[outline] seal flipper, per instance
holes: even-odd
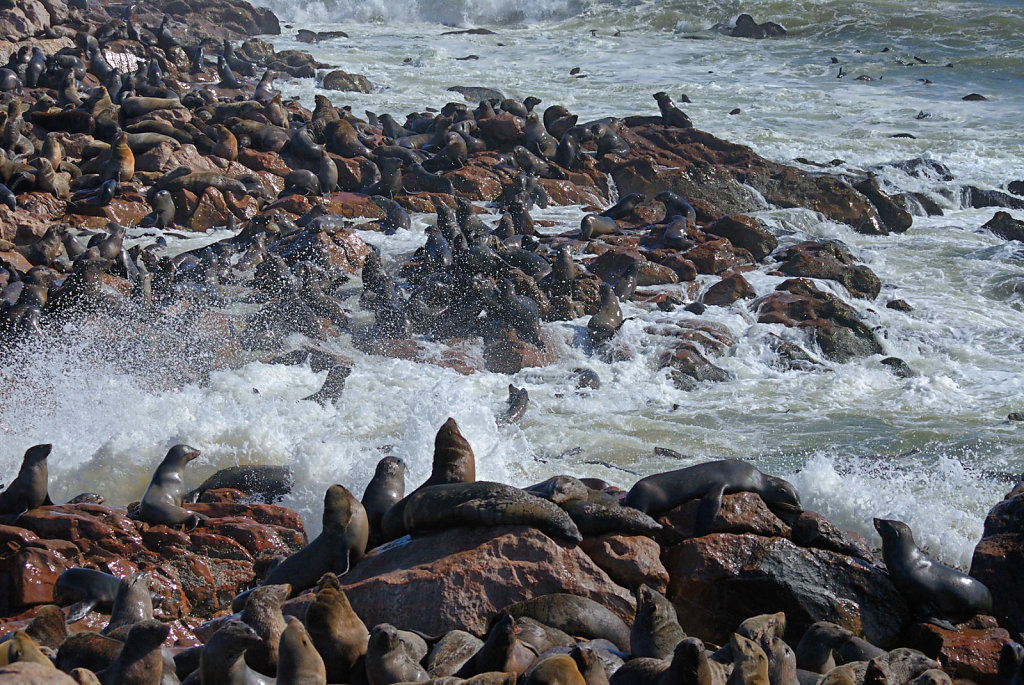
[[[65,624],[71,624],[81,620],[96,606],[97,601],[93,599],[81,601],[71,605],[68,610],[68,613],[65,619]]]
[[[694,527],[694,535],[699,538],[709,533],[712,525],[721,507],[723,494],[727,486],[724,482],[713,487],[707,491],[700,501]]]

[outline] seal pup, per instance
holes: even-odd
[[[369,527],[365,510],[360,502],[343,486],[334,483],[325,492],[321,534],[302,549],[288,557],[272,569],[265,578],[264,584],[291,584],[292,596],[313,586],[328,571],[341,576],[364,556],[368,537]]]
[[[989,614],[992,609],[992,597],[988,588],[979,581],[957,570],[934,561],[922,552],[915,543],[910,527],[900,521],[875,518],[873,522],[882,539],[883,558],[892,581],[924,621],[949,629],[954,629],[951,624],[963,622],[978,614]]]
[[[377,625],[370,633],[365,658],[365,668],[368,685],[388,685],[401,682],[420,682],[428,680],[429,676],[419,663],[418,659],[409,654],[395,626],[386,623]]]
[[[652,516],[656,516],[691,499],[701,499],[695,526],[695,535],[699,537],[707,533],[719,511],[723,495],[739,492],[753,492],[759,494],[769,507],[787,513],[796,513],[800,511],[799,498],[794,487],[783,479],[763,473],[751,464],[740,460],[726,459],[706,463],[642,478],[628,492],[624,504],[638,509]]]
[[[687,636],[679,624],[675,608],[662,594],[643,583],[635,592],[637,606],[635,618],[630,630],[630,652],[635,657],[644,657],[667,659],[673,654],[677,645]]]
[[[321,578],[315,599],[306,612],[305,625],[315,648],[325,661],[328,681],[335,683],[349,682],[356,665],[368,650],[369,632],[364,623],[354,611],[336,576],[332,573],[327,573]]]
[[[366,512],[370,531],[366,549],[372,549],[382,542],[381,525],[385,513],[405,496],[405,477],[408,469],[404,461],[394,456],[386,456],[378,461],[374,474],[364,491],[361,502]]]
[[[302,685],[325,685],[327,681],[325,663],[315,648],[303,624],[294,617],[288,617],[287,626],[281,636],[279,653],[277,682],[283,685],[289,684]]]
[[[207,517],[182,508],[185,492],[183,473],[185,466],[200,455],[199,450],[183,444],[172,447],[156,470],[141,500],[138,515],[140,519],[151,524],[177,525],[183,523],[191,530]]]
[[[17,521],[25,512],[40,506],[52,504],[48,492],[48,480],[47,459],[52,449],[52,444],[40,444],[29,448],[24,454],[22,463],[18,474],[8,487],[0,495],[0,523],[11,524]]]
[[[248,651],[245,657],[246,664],[256,671],[272,677],[277,675],[280,638],[286,627],[282,609],[283,602],[290,596],[291,588],[287,583],[275,585],[264,585],[253,589],[249,594],[245,607],[241,613],[241,620],[255,631],[261,641],[261,648]]]

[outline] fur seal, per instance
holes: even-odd
[[[788,482],[780,478],[765,474],[749,463],[739,460],[728,459],[709,462],[677,470],[649,476],[638,481],[627,494],[624,504],[638,509],[650,515],[656,516],[691,499],[702,499],[695,526],[695,533],[698,537],[707,533],[721,506],[722,495],[740,492],[754,492],[761,496],[769,507],[789,513],[800,512],[799,498],[794,487]]]
[[[152,598],[149,587],[151,578],[149,572],[138,572],[121,579],[113,604],[110,621],[100,634],[116,637],[120,635],[126,635],[131,626],[144,620],[153,618],[153,611]]]
[[[635,192],[623,196],[616,204],[601,212],[599,216],[616,220],[620,219],[624,219],[632,215],[636,207],[647,198],[643,193]]]
[[[178,98],[140,97],[127,97],[122,100],[120,104],[120,112],[123,118],[128,119],[133,119],[152,112],[167,109],[177,109],[186,108]]]
[[[405,476],[408,469],[404,461],[394,456],[386,456],[378,461],[374,474],[364,491],[361,502],[366,512],[370,531],[367,548],[372,549],[382,542],[381,526],[385,513],[405,496]]]
[[[290,466],[256,465],[240,465],[219,470],[187,495],[186,502],[197,502],[204,491],[222,488],[229,488],[238,490],[261,501],[272,503],[278,501],[284,496],[291,492],[294,482],[294,475]]]
[[[580,671],[575,660],[567,654],[554,654],[538,659],[526,675],[523,685],[589,685]]]
[[[48,192],[52,194],[56,197],[63,200],[70,198],[70,182],[66,173],[57,173],[46,158],[39,158],[37,161],[38,167],[36,174],[36,188],[43,192]]]
[[[319,390],[303,399],[317,402],[322,406],[326,406],[341,396],[345,386],[346,381],[351,372],[351,367],[339,364],[333,366],[329,369],[324,382]]]
[[[8,487],[0,495],[0,523],[12,524],[25,512],[40,506],[52,504],[48,492],[48,480],[47,459],[52,449],[52,444],[42,444],[31,447],[24,453],[22,463],[18,474]]]
[[[411,218],[404,208],[398,203],[391,199],[383,196],[372,196],[371,200],[385,212],[385,216],[380,222],[380,226],[383,232],[387,235],[392,235],[399,229],[411,230]],[[371,163],[369,164],[376,169],[376,166]]]
[[[16,630],[12,638],[0,644],[0,666],[21,662],[35,663],[52,669],[56,668],[40,648],[39,644],[23,630]]]
[[[957,570],[933,561],[916,546],[910,527],[899,521],[874,518],[874,526],[882,538],[883,558],[892,581],[923,620],[952,630],[951,624],[963,622],[978,614],[989,614],[992,608],[992,596],[987,587],[979,581]]]
[[[726,685],[770,685],[768,671],[768,658],[763,649],[755,642],[734,632],[730,641],[730,646],[733,657],[733,669]]]
[[[221,88],[232,90],[238,90],[243,87],[222,55],[219,55],[217,62],[217,72],[220,79],[217,85]]]
[[[369,633],[364,623],[355,612],[335,575],[328,572],[320,581],[316,597],[307,610],[305,618],[306,628],[315,647],[325,660],[328,681],[338,683],[349,682],[356,665],[368,649]]]
[[[240,620],[231,620],[226,623],[211,636],[201,650],[199,672],[199,683],[216,683],[220,685],[246,685],[249,681],[244,656],[248,651],[257,649],[262,641],[252,628]]]
[[[206,517],[182,508],[185,492],[183,474],[185,466],[200,455],[199,451],[187,445],[181,444],[172,447],[156,470],[141,500],[138,515],[141,520],[153,524],[179,525],[184,522],[190,530]]]
[[[695,208],[688,202],[682,198],[675,192],[666,190],[658,193],[654,198],[663,204],[665,208],[665,222],[671,222],[672,218],[678,216],[695,222],[697,217]]]
[[[325,685],[327,681],[325,663],[315,648],[303,624],[296,618],[288,617],[287,626],[281,635],[278,668],[277,682],[282,684],[311,685]]]
[[[551,593],[513,604],[503,609],[517,618],[527,616],[571,635],[589,639],[605,639],[611,642],[621,651],[628,652],[630,641],[630,630],[622,620],[605,606],[591,599],[565,593]]]
[[[67,623],[73,623],[81,619],[94,608],[105,610],[111,609],[120,587],[121,579],[102,571],[86,568],[69,568],[60,574],[54,586],[54,601],[61,605],[72,604],[67,619]]]
[[[600,302],[598,310],[588,321],[587,328],[591,342],[596,345],[611,339],[624,322],[624,318],[620,309],[618,300],[612,287],[606,283],[602,283],[600,287]]]
[[[152,211],[150,214],[143,218],[139,225],[143,227],[152,227],[164,229],[174,224],[176,212],[176,208],[170,193],[166,190],[159,190],[149,200]]]
[[[287,583],[276,585],[265,585],[255,588],[250,592],[244,609],[241,614],[241,621],[252,627],[261,640],[261,647],[247,652],[245,662],[252,669],[268,676],[276,676],[277,672],[280,638],[286,627],[281,605],[289,596],[291,588]]]
[[[348,572],[364,555],[369,529],[366,513],[361,503],[343,486],[334,483],[325,492],[321,534],[302,549],[290,556],[272,569],[265,578],[264,584],[290,583],[293,595],[314,586],[324,573],[332,572],[340,576]]]
[[[664,659],[669,658],[674,652],[677,645],[687,636],[679,624],[675,608],[663,595],[647,585],[643,584],[635,591],[637,606],[635,619],[630,629],[630,651],[634,657],[646,657]]]
[[[418,489],[436,485],[455,483],[466,483],[475,481],[475,458],[472,448],[461,432],[455,420],[449,417],[441,427],[435,437],[434,450],[431,475]]]
[[[420,682],[428,680],[429,676],[416,659],[408,654],[400,638],[398,630],[387,623],[376,626],[370,633],[365,660],[366,677],[369,685],[389,685],[400,682]]]
[[[595,214],[587,214],[581,221],[580,234],[583,240],[590,240],[597,237],[605,235],[614,235],[620,232],[618,225],[615,219]]]
[[[452,483],[421,488],[404,500],[403,517],[406,531],[410,533],[461,526],[474,526],[527,525],[536,527],[547,534],[576,542],[583,540],[579,530],[566,513],[550,502],[508,485],[483,481],[465,483]]]
[[[135,166],[135,157],[128,141],[128,134],[122,131],[115,138],[110,148],[110,156],[108,161],[103,164],[100,170],[100,181],[114,179],[122,183],[131,181],[134,176]]]
[[[536,650],[519,639],[520,630],[515,617],[506,612],[501,612],[493,622],[484,642],[475,655],[457,672],[456,676],[466,678],[488,672],[511,672],[520,677],[539,655]]]
[[[96,674],[100,681],[106,683],[157,683],[161,681],[164,668],[164,663],[161,645],[169,633],[169,626],[154,619],[148,619],[132,625],[120,654],[110,667]]]
[[[662,91],[660,91],[652,95],[658,104],[662,119],[664,124],[681,128],[692,128],[693,125],[691,120],[685,113],[678,109],[668,94]]]
[[[529,400],[529,395],[525,388],[518,388],[512,384],[508,385],[508,396],[507,409],[495,418],[499,426],[516,423],[522,418],[528,406]]]
[[[56,651],[68,635],[64,614],[58,605],[42,605],[36,609],[35,614],[28,626],[24,629],[24,633],[41,646]],[[0,643],[6,642],[14,637],[16,633],[12,632],[0,638]]]

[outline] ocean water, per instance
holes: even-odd
[[[999,188],[1024,177],[1024,11],[1019,2],[828,0],[717,2],[614,0],[389,0],[318,2],[267,0],[286,26],[274,47],[308,49],[322,61],[367,76],[376,88],[368,95],[318,90],[313,80],[281,80],[278,87],[308,104],[321,91],[337,105],[401,116],[459,98],[449,86],[487,86],[519,99],[531,94],[588,118],[658,113],[651,94],[664,89],[682,106],[696,126],[780,162],[842,160],[837,171],[874,170],[887,190],[924,192],[945,209],[943,217],[918,217],[903,235],[864,236],[809,211],[765,208],[754,215],[777,231],[782,246],[813,237],[841,240],[883,280],[877,301],[852,300],[836,283],[821,283],[856,306],[882,339],[886,353],[817,371],[781,371],[771,366],[770,334],[807,344],[796,331],[759,323],[746,304],[709,308],[702,317],[623,303],[628,320],[617,338],[632,358],[609,363],[583,345],[586,319],[545,325],[557,351],[557,363],[507,376],[483,372],[467,376],[437,366],[363,354],[346,334],[330,344],[355,362],[343,397],[331,407],[301,401],[324,380],[307,368],[253,364],[216,370],[218,327],[180,312],[155,322],[130,316],[76,323],[8,353],[0,372],[0,481],[12,479],[26,446],[52,441],[51,492],[57,500],[91,489],[122,505],[140,497],[155,464],[173,443],[188,442],[204,453],[185,474],[189,485],[235,463],[291,464],[298,484],[285,503],[300,510],[315,533],[324,489],[337,481],[360,495],[382,453],[405,457],[413,487],[429,473],[433,435],[447,416],[455,417],[476,452],[478,477],[524,485],[561,473],[596,476],[626,488],[643,475],[722,457],[744,458],[797,484],[805,506],[875,540],[871,517],[899,518],[910,524],[920,544],[948,563],[967,568],[986,513],[1024,472],[1024,426],[1006,421],[1007,413],[1024,409],[1024,246],[978,230],[997,210],[964,207],[962,187]],[[656,361],[670,341],[650,331],[696,320],[722,325],[738,340],[719,363],[734,379],[686,391],[676,388]],[[743,12],[787,26],[787,38],[755,41],[724,37],[709,28]],[[424,241],[429,214],[393,237],[363,232],[390,264],[402,260]],[[520,425],[497,426],[510,381],[530,391],[530,407]],[[948,165],[955,180],[910,176],[892,165],[919,156]],[[554,222],[552,233],[579,226],[581,207],[553,207],[533,215]],[[601,390],[576,392],[571,369],[586,365],[601,375]],[[350,36],[307,46],[294,39],[298,29],[345,31]],[[879,361],[885,356],[900,356],[919,374],[897,379]],[[762,269],[748,277],[759,294],[770,292],[781,280]],[[356,278],[343,289],[354,309],[362,286]],[[467,27],[487,27],[492,35],[442,34]],[[884,308],[895,297],[910,302],[910,314]],[[178,249],[215,239],[216,234],[177,244]],[[658,446],[677,451],[680,459],[654,454]],[[988,101],[962,101],[968,93],[981,93]]]

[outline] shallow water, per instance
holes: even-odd
[[[37,442],[55,442],[50,468],[55,500],[92,489],[121,504],[139,498],[156,461],[176,442],[188,442],[204,453],[188,470],[189,484],[237,463],[291,464],[298,487],[284,502],[299,509],[315,532],[325,485],[338,481],[360,495],[381,453],[392,452],[409,461],[411,488],[428,474],[434,433],[448,415],[456,418],[477,454],[478,477],[524,485],[561,472],[601,477],[626,488],[639,476],[723,456],[753,459],[762,469],[793,479],[807,507],[872,538],[871,517],[899,518],[911,524],[920,543],[948,562],[967,567],[986,512],[1024,471],[1024,429],[1004,419],[1022,407],[1024,352],[1024,247],[977,230],[996,211],[961,208],[960,185],[994,188],[1024,177],[1024,139],[1018,133],[1024,106],[1024,12],[1018,3],[939,1],[914,10],[899,2],[635,2],[478,0],[306,3],[268,2],[290,28],[271,40],[277,49],[307,48],[323,61],[367,76],[377,88],[367,95],[317,90],[311,80],[279,82],[285,93],[309,103],[322,91],[337,105],[401,115],[459,97],[445,90],[452,85],[480,85],[565,105],[584,118],[657,113],[651,94],[660,89],[693,100],[683,107],[697,126],[779,162],[845,160],[839,169],[860,170],[925,155],[950,167],[954,182],[912,177],[889,166],[874,169],[888,189],[930,193],[946,210],[944,217],[917,217],[907,234],[884,237],[863,236],[808,211],[767,209],[755,215],[778,230],[782,246],[808,238],[840,239],[883,280],[883,292],[874,303],[849,299],[878,331],[887,354],[904,359],[920,375],[906,380],[891,375],[875,356],[815,372],[775,370],[767,340],[769,333],[805,343],[794,330],[759,324],[744,304],[710,308],[701,319],[725,326],[739,342],[718,362],[735,380],[679,391],[656,362],[669,343],[644,329],[698,318],[624,303],[628,321],[617,338],[634,357],[611,364],[594,355],[584,343],[585,319],[548,325],[559,354],[556,365],[508,376],[486,373],[464,376],[440,367],[363,354],[346,334],[332,344],[355,362],[343,397],[332,407],[297,401],[317,389],[324,373],[255,363],[206,375],[203,340],[218,336],[182,316],[160,325],[122,320],[72,327],[16,356],[0,370],[0,481],[14,477],[23,449]],[[707,29],[741,11],[786,25],[789,37],[764,41],[731,40]],[[364,232],[390,262],[401,260],[423,242],[428,215],[394,237]],[[521,425],[497,427],[509,382],[528,388],[532,402]],[[298,28],[346,31],[350,37],[308,46],[293,39]],[[575,392],[571,369],[586,364],[603,380],[600,391]],[[580,207],[537,211],[560,231],[579,225]],[[748,278],[760,295],[771,291],[781,280],[762,269]],[[496,35],[440,35],[454,26],[488,26]],[[884,307],[894,297],[915,307],[908,315]],[[670,447],[685,458],[655,456],[654,446]],[[361,286],[356,278],[347,290],[354,308]],[[988,102],[963,102],[971,91],[985,94]],[[821,284],[846,298],[840,285]],[[587,78],[569,76],[576,65]]]

